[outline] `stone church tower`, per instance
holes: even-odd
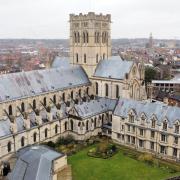
[[[111,56],[111,36],[110,38],[111,32],[110,28],[111,20],[111,15],[107,14],[108,15],[97,15],[93,12],[89,12],[89,13],[84,15],[81,13],[78,15],[70,14],[70,56],[71,64],[77,64],[82,66],[85,70],[89,77],[93,77],[92,76],[95,70],[96,66],[101,59],[106,59]]]

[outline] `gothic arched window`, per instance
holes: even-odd
[[[94,127],[95,129],[97,124],[96,123],[97,118],[95,118],[94,121]]]
[[[108,84],[105,84],[105,96],[108,96],[109,94],[109,89]]]
[[[77,43],[80,43],[80,33],[78,31],[77,36]]]
[[[34,98],[33,103],[33,109],[36,109],[36,100]]]
[[[116,85],[116,98],[119,98],[119,87],[120,86]]]
[[[90,42],[89,41],[89,35],[87,31],[86,33],[86,43]]]
[[[65,93],[63,93],[62,96],[62,100],[65,101]]]
[[[71,99],[73,99],[73,91],[71,91]]]
[[[86,131],[90,130],[89,129],[89,121],[86,121]]]
[[[44,134],[45,132],[45,138],[49,137],[48,136],[48,129],[46,127]]]
[[[37,140],[37,135],[36,131],[33,135],[33,141],[36,142]]]
[[[25,105],[23,101],[21,104],[21,111],[24,112],[25,110]]]
[[[79,60],[78,53],[76,53],[76,62],[78,63]]]
[[[65,128],[65,132],[67,129],[67,122],[65,122],[64,126]]]
[[[74,127],[73,120],[70,121],[70,122],[71,131],[72,130],[73,132],[73,125]]]
[[[12,148],[12,143],[10,142],[8,142],[7,147],[8,152],[11,152]]]
[[[46,97],[44,97],[43,102],[44,106],[48,105],[47,104]]]
[[[21,139],[21,147],[24,147],[25,143],[25,138],[23,136]]]
[[[9,109],[8,107],[9,111],[9,115],[12,115],[13,113],[12,109],[12,105],[9,105]]]
[[[97,36],[97,43],[100,43],[100,33],[98,31]]]
[[[78,93],[81,98],[81,90],[80,88]]]
[[[55,128],[55,134],[59,133],[58,132],[58,125],[56,123]]]
[[[86,54],[84,54],[84,63],[86,63]]]
[[[77,43],[77,39],[76,32],[74,32],[74,43]]]
[[[84,31],[83,34],[83,43],[86,43],[86,35]]]
[[[98,83],[96,81],[95,85],[96,91],[96,95],[98,95]]]

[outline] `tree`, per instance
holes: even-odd
[[[102,153],[106,153],[108,150],[108,141],[104,141],[106,142],[102,142],[98,144],[97,148],[97,152]]]
[[[146,67],[145,70],[145,82],[147,86],[147,83],[151,82],[154,78],[155,80],[156,74],[156,70],[152,67]]]

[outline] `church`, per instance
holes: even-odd
[[[180,109],[169,107],[163,104],[153,104],[149,102],[144,102],[147,98],[144,83],[144,67],[143,62],[127,61],[120,58],[111,56],[111,15],[105,15],[89,12],[88,14],[70,15],[70,56],[68,60],[59,59],[58,65],[49,69],[15,73],[0,76],[0,161],[7,159],[17,151],[27,146],[50,141],[55,141],[60,137],[71,135],[77,140],[85,140],[100,133],[108,136],[118,143],[137,148],[137,149],[150,152],[173,159],[180,159],[180,145],[178,144],[180,120]],[[152,121],[152,126],[149,125]]]

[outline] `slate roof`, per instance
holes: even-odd
[[[10,130],[10,121],[7,117],[4,119],[0,119],[0,138],[7,136],[11,136],[12,134],[12,132]],[[21,132],[25,131],[23,116],[21,115],[17,117],[16,118],[16,122],[15,120],[17,127],[17,132]],[[30,124],[30,128],[33,128],[38,126],[38,124],[36,122],[36,116],[34,112],[30,112],[32,113],[29,113]],[[47,119],[47,113],[45,109],[44,109],[40,111],[40,115],[42,119],[42,122],[43,124],[49,122],[45,119]],[[63,102],[61,105],[62,118],[63,116],[63,118],[67,117],[66,110],[66,106]],[[57,120],[56,115],[57,115],[57,111],[56,107],[52,107],[51,110],[51,112],[53,116],[56,119],[52,119],[56,121]]]
[[[8,119],[6,120],[0,120],[0,137],[11,135],[10,126],[10,120]]]
[[[123,62],[119,56],[115,56],[110,59],[105,60],[101,60],[98,64],[95,71],[94,76],[95,77],[107,78],[114,79],[123,79],[125,78],[125,74],[130,72],[130,70],[133,64],[133,61],[128,61],[124,60]]]
[[[81,104],[79,104],[75,105],[75,109],[78,114],[79,117],[84,118],[90,117],[95,115],[98,114],[109,111],[113,111],[115,107],[117,100],[105,98],[97,98],[97,99],[89,101],[90,102],[84,102]]]
[[[63,156],[63,154],[56,152],[44,146],[40,146],[36,145],[38,146],[27,147],[23,149],[18,152],[18,158],[14,168],[12,172],[9,176],[9,180],[51,180],[52,178],[51,173],[52,165],[52,161]]]
[[[154,103],[137,101],[130,99],[122,99],[124,98],[120,99],[119,100],[116,107],[114,111],[114,115],[123,117],[127,117],[128,115],[129,110],[132,109],[137,113],[137,116],[140,116],[143,112],[147,117],[147,121],[150,121],[151,118],[154,114],[157,118],[157,124],[160,125],[165,118],[167,118],[169,126],[170,127],[172,127],[176,120],[179,120],[180,122],[180,108],[178,107],[174,107],[166,105],[162,103]]]
[[[62,57],[56,56],[52,64],[52,68],[61,68],[66,69],[72,67],[70,64],[70,62],[69,57]]]
[[[26,72],[22,72],[9,74],[5,74],[0,76],[0,103],[3,102],[11,100],[19,99],[45,93],[52,91],[60,90],[73,87],[85,85],[90,83],[90,82],[85,72],[82,67],[78,66],[77,66],[66,69],[57,68],[53,68],[44,70],[38,70]]]

